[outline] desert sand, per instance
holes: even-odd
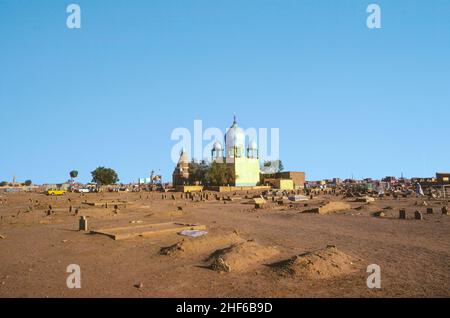
[[[450,216],[440,213],[445,201],[424,199],[383,197],[368,203],[329,194],[321,194],[308,201],[278,203],[269,201],[262,209],[256,209],[252,197],[258,193],[236,193],[233,200],[216,200],[211,193],[207,201],[192,200],[179,193],[167,193],[167,199],[159,192],[92,193],[84,194],[69,193],[58,198],[36,193],[0,194],[0,297],[450,297]],[[110,236],[79,231],[79,216],[86,216],[90,230],[171,222],[204,225],[208,234],[194,239],[174,233],[164,233],[115,241]],[[71,289],[66,286],[67,268],[72,263],[81,267],[81,289]],[[381,289],[369,289],[366,284],[369,264],[378,264],[381,269]],[[307,213],[322,205],[334,201],[344,202],[342,211],[326,213]],[[407,220],[401,220],[398,216],[401,208],[407,209]],[[415,220],[414,213],[417,209],[423,213],[423,220]],[[430,206],[434,211],[433,215],[425,213]]]

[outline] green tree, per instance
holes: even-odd
[[[226,184],[229,185],[233,184],[235,180],[235,174],[232,166],[226,165]]]
[[[30,180],[26,180],[24,183],[25,186],[30,186],[32,183],[32,181]]]
[[[210,165],[204,161],[200,162],[196,162],[193,160],[189,165],[189,184],[193,185],[194,184],[198,183],[203,184],[207,184],[207,176],[208,172],[210,169]]]
[[[78,174],[78,171],[77,170],[73,170],[69,172],[70,178],[71,178],[71,182],[73,183],[75,178],[77,178]]]
[[[208,184],[215,186],[222,186],[230,184],[233,182],[233,173],[232,168],[228,166],[225,164],[221,164],[214,162],[213,162],[210,167],[209,171],[207,175],[207,180]]]
[[[99,167],[95,169],[95,170],[91,172],[92,178],[92,182],[94,182],[100,185],[108,185],[118,183],[119,179],[117,174],[113,169],[104,167]]]
[[[73,179],[77,178],[78,174],[78,171],[76,170],[71,170],[69,174],[72,179]]]
[[[0,185],[1,187],[9,185],[8,184],[8,182],[6,181],[2,181],[1,183],[0,181]]]
[[[277,160],[278,164],[278,172],[280,172],[284,171],[284,167],[283,164],[281,160]]]
[[[226,175],[226,169],[225,165],[216,163],[217,162],[213,162],[207,176],[208,182],[209,184],[214,186],[218,186],[226,184],[227,180]]]

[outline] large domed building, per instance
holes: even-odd
[[[224,139],[225,149],[225,153],[221,143],[217,140],[214,144],[211,153],[212,157],[212,161],[221,164],[225,164],[231,169],[233,182],[230,186],[256,186],[260,181],[260,171],[259,156],[257,144],[254,140],[250,141],[247,148],[245,146],[245,134],[242,128],[239,127],[235,117],[232,126],[228,129]]]

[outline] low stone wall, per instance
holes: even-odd
[[[176,186],[175,189],[178,192],[188,193],[191,192],[202,192],[203,190],[203,186],[197,186],[191,185],[193,186],[187,185],[182,185],[180,186]]]
[[[224,192],[243,191],[249,191],[260,190],[262,190],[260,191],[272,189],[271,188],[270,186],[209,186],[205,188],[207,190],[220,192]]]

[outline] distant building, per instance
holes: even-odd
[[[450,184],[450,173],[442,172],[438,172],[440,173],[436,173],[436,182],[441,185],[446,185]]]
[[[411,178],[411,183],[418,183],[416,182],[423,184],[421,183],[427,184],[431,184],[436,182],[436,178],[432,177],[415,177]]]
[[[437,172],[435,177],[417,177],[411,178],[411,183],[419,183],[423,186],[433,186],[450,185],[450,173],[446,172]]]
[[[283,188],[287,189],[302,188],[305,183],[305,172],[282,172],[265,174],[261,174],[260,167],[259,152],[257,142],[252,139],[246,146],[245,141],[245,134],[242,128],[239,127],[235,117],[232,124],[226,132],[223,145],[220,141],[215,141],[211,150],[211,162],[226,168],[227,174],[227,184],[215,185],[216,186],[245,187],[253,187],[263,185],[267,183],[277,188]],[[180,153],[180,158],[176,166],[172,175],[173,187],[178,188],[189,184],[189,170],[190,162],[188,156],[184,150]]]
[[[183,149],[180,155],[180,157],[177,166],[176,166],[172,175],[172,182],[173,186],[185,185],[188,184],[189,180],[189,159],[187,154],[185,150]]]
[[[138,180],[138,184],[150,184],[151,182],[151,178],[149,177],[145,178],[139,178]]]
[[[392,176],[387,176],[381,179],[383,180],[380,181],[388,183],[393,184],[397,183],[397,181],[396,177]]]
[[[293,185],[293,189],[300,189],[304,187],[305,183],[305,172],[299,172],[288,171],[284,172],[270,173],[265,173],[261,174],[261,183],[263,184],[270,183],[268,184],[273,184],[274,180],[292,180]]]
[[[285,179],[269,178],[265,178],[263,184],[263,185],[267,185],[275,189],[286,190],[293,190],[294,188],[294,184],[292,179]]]
[[[233,123],[225,135],[225,154],[222,145],[219,141],[215,142],[211,151],[212,161],[219,164],[223,164],[230,168],[232,176],[232,181],[230,186],[257,186],[260,182],[260,176],[259,153],[257,145],[254,140],[249,142],[247,148],[245,148],[245,133],[237,124],[235,117]]]

